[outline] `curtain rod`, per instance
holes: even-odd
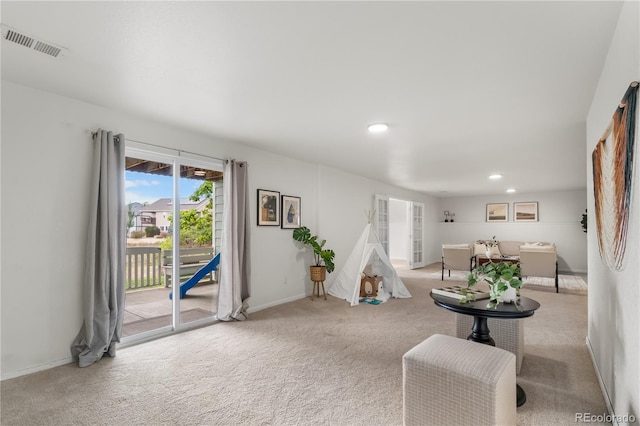
[[[223,162],[227,160],[216,157],[198,153],[182,150],[167,147],[156,144],[130,139],[125,137],[125,142],[127,141],[136,143],[149,146],[165,149],[176,151],[179,157],[181,153],[188,154],[204,157],[211,159],[217,160]],[[94,131],[89,131],[93,139],[98,133]]]

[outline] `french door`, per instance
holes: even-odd
[[[409,219],[410,227],[410,239],[409,237],[410,245],[410,259],[409,263],[410,269],[417,269],[425,266],[425,263],[423,249],[423,238],[424,204],[415,202],[409,202],[410,221]]]
[[[423,247],[424,209],[424,203],[412,202],[407,202],[407,221],[408,225],[406,231],[409,236],[408,243],[407,254],[408,262],[411,269],[421,268],[425,266]],[[374,218],[374,224],[380,241],[387,255],[389,255],[389,241],[390,235],[389,228],[391,219],[390,217],[389,196],[377,193],[374,197],[374,207],[375,211]]]
[[[386,254],[389,255],[389,198],[387,195],[377,194],[374,197],[374,222],[373,224],[377,232],[377,235]]]

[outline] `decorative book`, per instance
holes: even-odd
[[[482,290],[482,289],[462,287],[463,286],[452,286],[448,287],[431,289],[432,293],[445,296],[454,298],[460,300],[470,295],[474,295],[476,300],[482,299],[486,299],[490,297],[489,291]],[[466,290],[466,294],[460,290]]]

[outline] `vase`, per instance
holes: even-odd
[[[492,251],[489,249],[485,251],[485,254],[488,259],[491,259],[492,255]]]
[[[510,303],[514,302],[517,298],[517,293],[516,289],[510,286],[508,286],[507,290],[503,293],[500,296],[500,300],[504,303]]]

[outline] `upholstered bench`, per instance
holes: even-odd
[[[524,355],[524,321],[520,319],[511,319],[487,318],[487,325],[495,342],[495,346],[513,353],[516,357],[516,374],[520,373]],[[456,336],[462,339],[466,339],[471,333],[474,317],[469,315],[456,314]]]
[[[468,425],[472,424],[516,425],[516,388],[515,355],[502,349],[436,333],[404,354],[403,359],[403,425]]]

